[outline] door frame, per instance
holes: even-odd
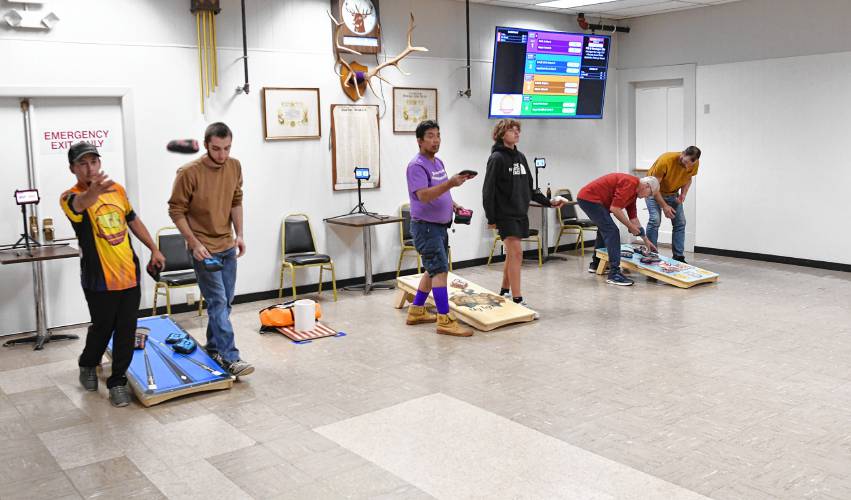
[[[123,156],[126,192],[133,206],[140,208],[140,195],[136,145],[134,99],[132,89],[125,87],[36,87],[0,86],[0,97],[9,97],[19,99],[52,98],[118,98],[121,113]],[[35,152],[34,135],[31,134],[29,148]],[[146,286],[143,279],[140,284],[144,296]],[[49,311],[45,311],[47,324],[49,328]]]
[[[683,139],[688,144],[696,144],[696,76],[697,64],[684,64],[679,65],[626,69],[618,70],[618,163],[621,171],[632,173],[637,165],[634,165],[636,148],[635,141],[635,96],[637,87],[645,87],[654,82],[667,83],[681,80],[684,100],[683,107]],[[697,181],[696,177],[690,189],[684,209],[688,224],[686,230],[686,251],[694,251],[696,228],[696,211]]]
[[[119,98],[123,131],[124,162],[126,190],[132,204],[137,207],[140,199],[135,136],[135,122],[134,101],[132,89],[124,87],[30,87],[0,86],[0,97],[24,98],[41,98],[45,97],[70,98],[94,97],[99,98]],[[29,145],[34,148],[34,144]]]

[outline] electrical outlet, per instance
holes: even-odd
[[[195,303],[195,296],[193,292],[188,292],[186,295],[186,304],[190,306],[194,305]]]
[[[710,112],[710,104],[704,104],[704,114],[709,114]]]

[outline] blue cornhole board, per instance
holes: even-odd
[[[231,387],[234,379],[199,347],[188,355],[177,353],[164,341],[170,333],[181,332],[188,333],[167,316],[159,316],[140,319],[137,323],[137,329],[147,329],[147,342],[144,350],[135,350],[127,375],[128,380],[138,400],[145,406],[151,406],[176,397],[203,391],[226,389]],[[112,339],[107,347],[107,354],[112,360]]]
[[[718,274],[698,267],[676,261],[663,255],[659,255],[661,262],[654,264],[645,264],[640,262],[641,254],[635,253],[631,259],[621,257],[621,267],[632,270],[661,281],[682,288],[689,288],[696,285],[706,283],[715,282],[720,278]],[[608,261],[608,254],[606,248],[596,249],[596,254],[600,261],[597,270],[597,274],[603,274]],[[621,249],[633,250],[633,246],[628,244],[622,244]]]

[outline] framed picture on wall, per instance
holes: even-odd
[[[264,131],[264,140],[318,139],[321,135],[320,104],[319,88],[283,88],[263,87],[262,92],[262,100]]]
[[[418,124],[425,120],[437,120],[437,103],[438,93],[436,88],[413,88],[393,87],[393,133],[414,133]]]
[[[331,108],[332,183],[334,191],[357,189],[358,185],[354,169],[369,169],[370,178],[361,184],[364,189],[380,187],[379,128],[378,105],[351,105],[333,104]]]

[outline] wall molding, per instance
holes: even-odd
[[[791,257],[724,249],[696,246],[693,252],[697,253],[745,259],[766,262],[800,266],[834,271],[851,272],[851,264],[838,263]]]

